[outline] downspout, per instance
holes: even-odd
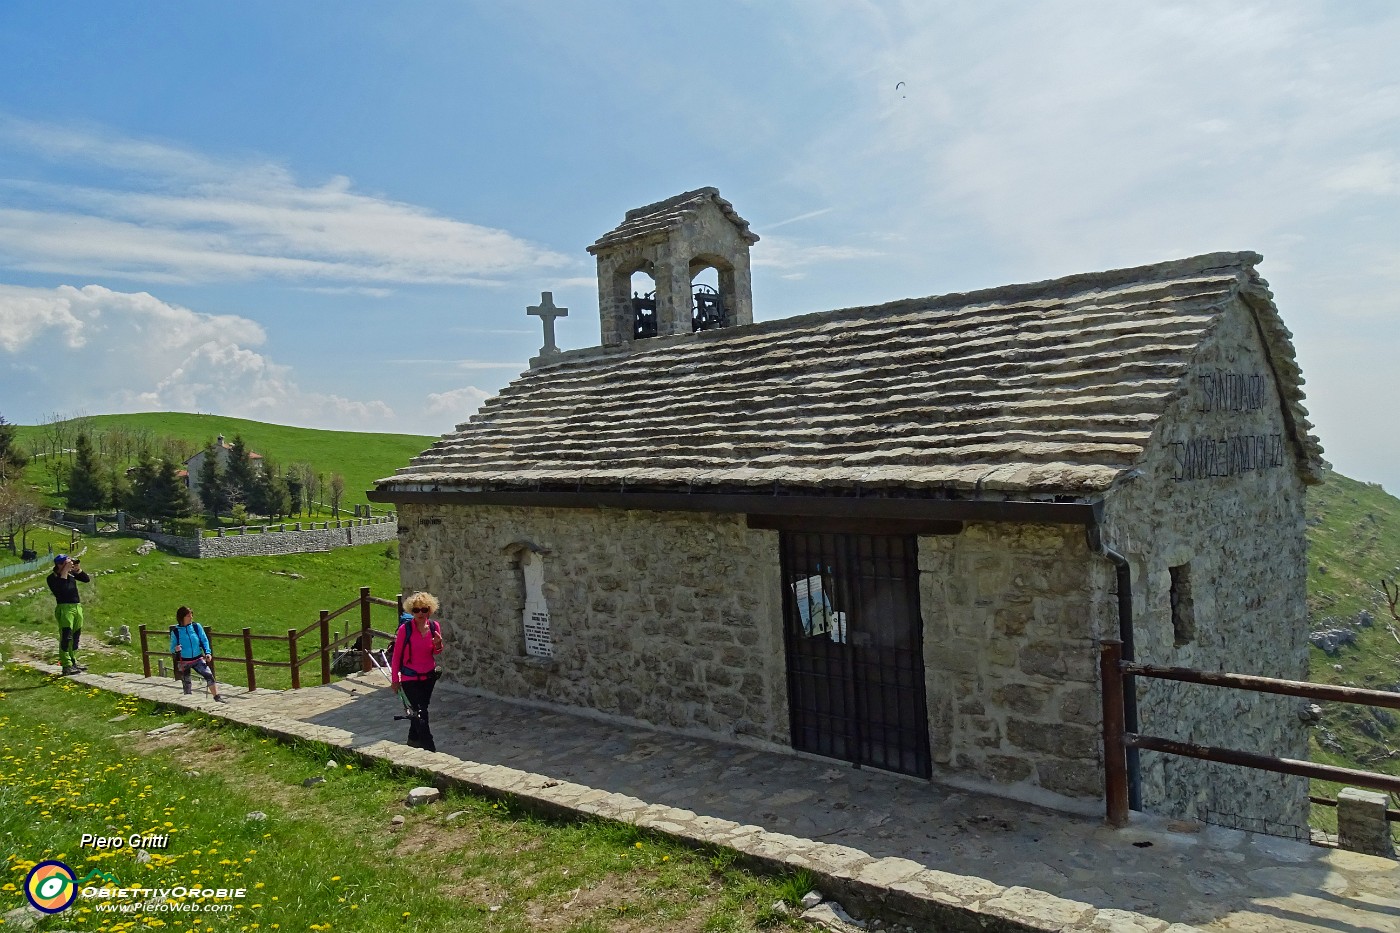
[[[1127,558],[1104,542],[1100,525],[1104,503],[1100,499],[1095,505],[1093,523],[1085,528],[1090,550],[1110,560],[1115,566],[1117,584],[1118,630],[1119,639],[1122,643],[1122,658],[1127,661],[1135,660],[1135,647],[1132,601],[1132,579],[1130,566]],[[1127,751],[1129,807],[1133,810],[1142,811],[1142,793],[1139,749],[1130,746]],[[1133,733],[1139,732],[1137,700],[1134,677],[1130,675],[1124,678],[1124,716],[1126,732]]]

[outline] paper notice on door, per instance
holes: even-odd
[[[799,617],[804,635],[809,636],[823,635],[830,632],[831,626],[832,607],[823,589],[822,579],[818,574],[798,581],[792,584]]]

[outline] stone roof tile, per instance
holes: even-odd
[[[1291,338],[1255,265],[1262,258],[1253,253],[1220,253],[1167,263],[975,292],[837,310],[633,344],[628,352],[593,350],[525,373],[396,475],[379,481],[381,489],[460,487],[483,489],[646,487],[839,489],[893,487],[1081,497],[1103,491],[1140,460],[1157,421],[1180,390],[1191,359],[1224,308],[1242,299],[1258,320],[1305,477],[1313,479],[1321,469],[1321,447],[1310,432]],[[686,203],[673,199],[641,209],[648,218]]]

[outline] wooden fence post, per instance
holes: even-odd
[[[1106,818],[1109,825],[1118,828],[1127,826],[1129,817],[1128,778],[1125,737],[1124,678],[1121,666],[1122,656],[1122,642],[1116,639],[1103,639],[1100,643],[1100,666],[1102,697],[1102,715],[1105,762],[1105,790]]]
[[[297,641],[297,630],[293,628],[288,630],[290,664],[292,689],[300,689],[300,676],[298,660]]]
[[[330,614],[328,610],[321,610],[319,620],[320,651],[321,685],[329,684],[331,676],[329,622],[328,618]]]
[[[139,635],[143,666],[144,677],[148,678],[152,677],[150,660],[147,639],[148,635],[146,625],[143,624],[139,626]]]
[[[360,594],[361,633],[359,643],[361,654],[361,661],[362,673],[369,673],[372,668],[372,664],[369,653],[371,649],[372,638],[371,633],[371,618],[370,587],[360,587]]]
[[[256,690],[255,672],[252,645],[252,632],[251,628],[246,627],[242,629],[246,672],[249,693]]]

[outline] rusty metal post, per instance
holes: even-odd
[[[1127,759],[1125,740],[1124,680],[1121,667],[1122,657],[1122,642],[1116,639],[1101,639],[1100,644],[1100,664],[1104,750],[1106,820],[1111,827],[1120,828],[1128,824],[1129,810]]]
[[[297,630],[293,628],[288,630],[289,652],[290,661],[291,683],[292,689],[300,689],[300,675],[297,646]]]
[[[148,635],[146,624],[139,625],[139,634],[144,677],[149,678],[152,676],[148,645],[147,641]]]
[[[246,672],[249,693],[254,692],[256,688],[255,669],[252,646],[252,628],[245,627],[242,631]]]
[[[360,625],[361,631],[359,643],[362,673],[369,673],[372,667],[369,652],[371,648],[371,618],[370,587],[360,587]]]
[[[331,677],[329,619],[329,611],[321,609],[319,620],[320,652],[321,681],[323,685],[329,684]]]

